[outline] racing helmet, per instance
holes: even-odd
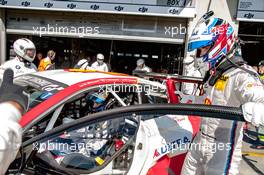
[[[100,64],[102,64],[104,60],[104,55],[100,53],[98,55],[97,53],[96,59],[97,57],[97,62]]]
[[[219,18],[211,17],[214,12],[210,11],[201,18],[194,29],[189,40],[188,47],[189,52],[196,50],[196,57],[202,57],[203,61],[209,63],[209,68],[215,67],[215,65],[225,57],[232,53],[236,45],[236,39],[234,30],[232,26],[228,22],[224,20]]]
[[[264,66],[264,60],[263,60],[259,62],[258,66]]]
[[[138,59],[137,62],[137,66],[139,66],[145,64],[145,60],[143,59]]]
[[[36,49],[34,43],[30,40],[26,38],[22,38],[17,40],[16,40],[13,45],[14,51],[16,54],[16,55],[20,57],[26,61],[31,62],[33,62],[36,55]]]
[[[89,106],[92,111],[90,112],[99,112],[105,110],[106,106],[106,105],[105,101],[108,96],[109,95],[105,92],[100,92],[98,93],[94,93],[90,95],[87,96],[87,100],[89,101]]]
[[[76,69],[78,69],[87,70],[89,65],[89,61],[86,59],[82,59],[78,61],[78,63],[73,67]]]

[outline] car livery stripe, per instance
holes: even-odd
[[[121,76],[130,76],[131,78],[131,75],[121,73],[113,72],[108,72],[100,71],[93,69],[89,70],[75,69],[64,69],[64,71],[71,72],[75,72],[90,73],[101,73],[110,75]]]
[[[69,86],[68,85],[61,82],[50,79],[42,76],[32,74],[28,74],[25,76],[34,77],[38,77],[36,78],[42,79],[53,84],[55,84],[65,88],[65,87]]]
[[[232,125],[232,127],[230,137],[231,148],[228,152],[227,162],[226,163],[224,171],[224,175],[228,175],[229,173],[229,169],[230,171],[232,161],[233,153],[235,148],[234,148],[236,136],[237,124],[238,126],[237,121],[234,121]]]
[[[171,79],[168,79],[166,83],[168,95],[168,99],[170,103],[174,103],[175,104],[179,103],[179,98],[175,93],[176,89],[175,85],[175,81]],[[202,120],[198,117],[194,116],[188,116],[188,118],[191,124],[193,130],[192,134],[193,140],[194,138],[199,131],[200,125],[200,121]]]
[[[45,88],[52,88],[52,90],[49,90],[49,92],[56,93],[61,89],[68,87],[68,85],[51,79],[44,77],[32,74],[28,74],[20,76],[19,75],[18,79],[15,79],[16,84],[17,83],[25,83],[25,84],[33,87],[39,90],[44,90],[45,92]]]
[[[169,78],[166,82],[167,89],[168,95],[168,99],[170,103],[174,103],[175,104],[179,103],[179,97],[175,94],[176,88],[175,81]]]
[[[116,77],[114,78],[105,78],[89,80],[77,83],[68,87],[67,87],[63,90],[58,92],[58,93],[51,97],[47,100],[41,103],[26,113],[21,119],[19,123],[23,128],[25,127],[34,120],[37,120],[37,117],[48,110],[51,107],[55,105],[67,97],[78,91],[89,87],[94,86],[109,84],[138,84],[137,78],[133,77]]]
[[[196,116],[190,116],[189,114],[188,118],[191,124],[193,130],[192,134],[193,140],[194,138],[197,134],[198,133],[200,128],[201,118]]]
[[[162,175],[177,174],[175,175],[181,174],[181,170],[187,153],[183,153],[172,157],[170,157],[167,155],[165,155],[155,162],[155,164],[148,170],[147,175],[155,175],[157,174]]]

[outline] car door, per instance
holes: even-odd
[[[89,116],[81,118],[70,123],[62,125],[28,140],[22,143],[21,152],[23,159],[16,164],[20,164],[18,172],[29,174],[39,173],[58,174],[153,174],[157,169],[161,172],[179,174],[182,166],[185,155],[195,134],[194,128],[199,128],[193,124],[188,116],[191,115],[195,118],[195,116],[215,118],[226,120],[244,121],[240,108],[230,108],[215,106],[211,106],[184,104],[170,105],[172,104],[155,104],[147,105],[138,105],[119,108],[93,114]]]

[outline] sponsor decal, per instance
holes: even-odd
[[[250,19],[254,17],[254,14],[250,13],[246,13],[248,14],[244,14],[244,16],[245,18]]]
[[[49,98],[54,94],[50,92],[46,92],[44,93],[39,97],[43,100],[45,100]]]
[[[222,75],[217,81],[215,85],[215,88],[220,91],[224,91],[225,88],[229,78],[228,76],[224,76]]]
[[[114,7],[114,10],[119,11],[123,11],[124,9],[125,8],[121,6],[118,6]]]
[[[15,67],[16,69],[20,69],[22,68],[18,65],[16,65]]]
[[[141,14],[139,13],[150,15],[157,14],[161,15],[178,16],[182,17],[191,18],[195,17],[195,9],[196,3],[193,2],[189,3],[190,0],[142,0],[118,0],[120,1],[114,0],[25,0],[18,1],[12,0],[0,0],[0,6],[6,7],[7,6],[11,8],[20,8],[43,9],[50,9],[54,8],[62,10],[69,9],[75,11],[91,11],[91,10],[95,11],[117,13],[130,13]],[[180,13],[183,9],[187,10],[187,13]]]
[[[204,100],[204,104],[207,105],[212,105],[212,103],[211,99],[207,98]]]
[[[176,118],[177,123],[178,122],[185,121],[186,118],[184,117],[180,118]]]
[[[248,88],[257,87],[262,87],[263,85],[262,84],[252,83],[248,83],[246,87]]]
[[[47,80],[41,79],[41,78],[28,75],[24,75],[20,77],[17,81],[22,83],[23,85],[23,82],[27,82],[25,83],[35,88],[50,92],[52,91],[53,93],[56,92],[57,92],[64,89],[63,85],[59,84],[56,84]]]
[[[21,6],[27,7],[30,6],[30,2],[26,1],[22,1],[24,2],[21,2]]]
[[[187,117],[186,119],[186,116],[174,115],[168,115],[168,117],[174,120],[179,123],[185,121],[186,121]]]
[[[198,40],[201,38],[199,37],[193,37],[189,39],[189,41],[193,41]],[[197,33],[193,33],[192,36],[197,35]]]
[[[100,165],[102,165],[104,162],[104,160],[98,156],[98,157],[95,158],[95,161]]]
[[[49,91],[49,92],[52,91],[59,91],[64,89],[65,88],[58,86],[60,85],[51,84],[43,87],[42,86],[42,90]]]
[[[162,148],[155,149],[154,153],[153,158],[159,157],[169,153],[175,151],[180,148],[180,146],[184,144],[191,143],[191,142],[187,136],[182,137],[184,138],[180,138],[176,140],[166,144],[161,147]]]
[[[44,3],[44,7],[50,8],[53,7],[53,3],[47,2],[49,3]]]

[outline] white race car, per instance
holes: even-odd
[[[188,116],[195,114],[191,111],[178,110],[165,110],[154,105],[158,103],[167,103],[173,99],[177,98],[173,88],[163,84],[132,76],[114,73],[109,73],[94,71],[66,70],[56,70],[24,75],[17,78],[16,83],[25,86],[27,91],[31,94],[30,109],[22,118],[20,122],[24,130],[23,139],[23,144],[17,158],[9,168],[9,173],[42,174],[155,174],[179,174],[189,145],[199,129],[200,117]],[[125,109],[129,106],[133,109],[133,114]],[[151,107],[144,107],[148,103],[152,103]]]

